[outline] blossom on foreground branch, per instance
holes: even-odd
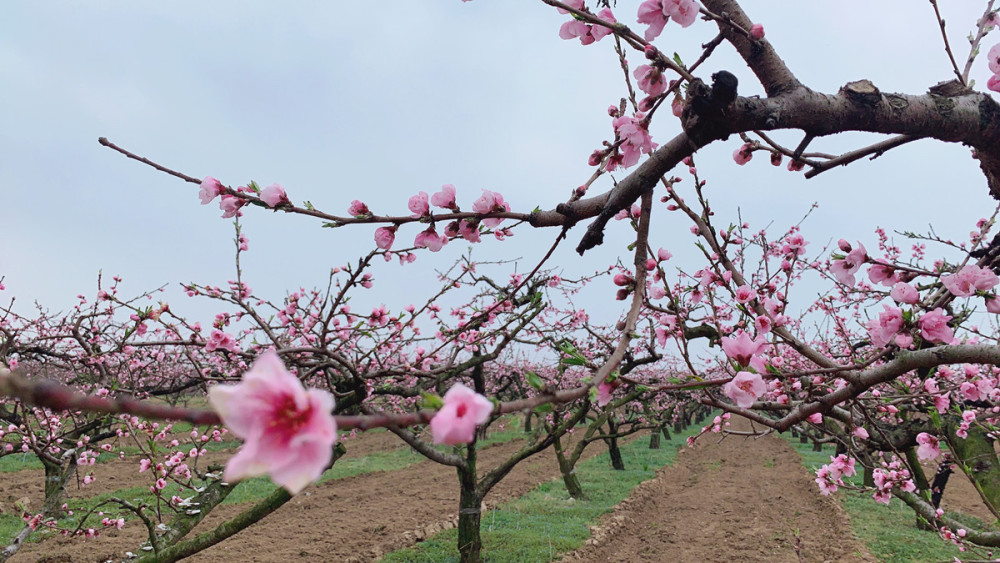
[[[474,439],[476,426],[485,423],[494,409],[494,404],[486,398],[461,383],[456,383],[444,396],[444,405],[433,418],[430,423],[435,443],[442,444],[456,445],[470,442]]]
[[[217,385],[210,388],[208,394],[210,403],[230,430],[245,441],[238,453],[227,462],[224,477],[227,482],[268,474],[276,484],[295,494],[320,477],[332,460],[332,449],[337,437],[337,426],[332,414],[334,399],[329,392],[317,389],[304,389],[300,381],[287,370],[275,352],[269,351],[259,357],[245,374],[241,383],[236,385]]]

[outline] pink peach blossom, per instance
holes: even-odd
[[[1000,298],[993,294],[986,296],[985,301],[986,308],[988,312],[996,314],[1000,312]]]
[[[929,341],[935,342],[950,343],[954,337],[953,329],[946,324],[953,318],[945,314],[941,308],[936,308],[932,311],[924,314],[920,319],[919,323],[922,338]]]
[[[610,402],[612,393],[620,384],[618,380],[612,382],[604,381],[597,385],[597,402],[598,406],[602,407],[606,405]]]
[[[435,444],[447,444],[454,445],[473,442],[476,426],[487,421],[494,408],[493,403],[483,396],[470,389],[461,383],[457,383],[444,395],[444,405],[431,420],[430,425]]]
[[[428,195],[425,191],[420,191],[418,194],[411,197],[408,202],[408,207],[413,213],[413,217],[421,217],[429,214]]]
[[[742,166],[749,162],[752,158],[753,154],[752,146],[748,143],[738,148],[733,154],[733,158],[736,163]]]
[[[744,330],[738,330],[733,337],[722,337],[721,342],[723,350],[727,356],[736,361],[739,365],[744,366],[750,365],[755,356],[767,342],[760,337],[753,339]]]
[[[260,198],[270,207],[275,207],[281,204],[290,204],[290,201],[283,187],[276,183],[265,188],[261,191]]]
[[[396,227],[380,227],[376,229],[374,236],[375,242],[378,248],[385,250],[389,250],[394,243]]]
[[[960,297],[965,297],[973,295],[978,291],[988,291],[992,289],[1000,282],[1000,278],[991,270],[974,265],[967,265],[955,274],[941,275],[941,283],[953,294]]]
[[[858,247],[848,252],[847,256],[843,259],[835,260],[831,263],[830,270],[838,281],[843,284],[853,287],[856,282],[854,274],[858,271],[865,260],[867,256],[864,246],[858,243]],[[847,245],[849,249],[851,245]]]
[[[505,202],[501,194],[483,189],[483,195],[474,202],[472,207],[475,213],[485,214],[489,213],[498,212],[510,211],[510,205]],[[499,225],[505,219],[501,218],[486,218],[481,221],[486,227],[493,228]]]
[[[414,246],[427,248],[433,252],[438,252],[446,244],[448,239],[437,234],[435,229],[433,226],[421,232],[415,237]]]
[[[938,438],[925,432],[921,432],[917,436],[916,440],[919,445],[917,452],[918,459],[923,460],[932,460],[937,458],[940,454]]]
[[[897,281],[895,277],[895,270],[890,266],[882,264],[873,264],[868,271],[868,276],[872,283],[878,283],[884,286],[891,287]]]
[[[699,4],[694,0],[663,0],[663,12],[669,16],[682,27],[688,27],[694,22],[698,15],[699,11]]]
[[[592,25],[591,34],[595,41],[599,41],[608,35],[612,34],[613,32],[610,28],[600,25]],[[604,21],[614,24],[618,22],[609,8],[604,8],[597,13],[597,16]]]
[[[640,65],[634,70],[633,74],[637,81],[639,88],[649,96],[658,96],[664,93],[667,89],[667,80],[664,74],[659,68],[649,65]]]
[[[621,154],[621,166],[627,168],[636,164],[643,153],[648,153],[657,148],[648,131],[648,124],[645,120],[645,114],[639,112],[632,116],[621,116],[613,119],[612,124],[617,136],[624,141],[620,148]]]
[[[644,34],[646,40],[651,41],[660,35],[668,20],[667,14],[665,14],[662,0],[645,0],[638,8],[637,22],[649,25]]]
[[[1000,72],[992,76],[988,79],[987,86],[989,90],[993,91],[1000,92]]]
[[[218,349],[227,350],[235,353],[239,352],[239,348],[233,336],[219,330],[213,329],[209,338],[204,347],[205,351],[210,352]]]
[[[734,291],[736,301],[742,304],[746,303],[758,297],[757,293],[748,285],[742,285]]]
[[[234,217],[239,213],[239,209],[246,203],[245,200],[235,196],[227,195],[222,195],[220,202],[220,208],[223,212],[222,218],[229,218]]]
[[[458,234],[462,236],[467,241],[475,243],[481,242],[479,227],[477,221],[473,220],[458,220]]]
[[[892,288],[890,292],[890,297],[895,301],[899,303],[914,304],[919,301],[919,294],[916,289],[906,282],[897,282]]]
[[[725,384],[723,390],[726,396],[733,400],[740,408],[748,408],[752,406],[755,400],[766,392],[766,386],[760,374],[753,373],[745,371],[740,371],[731,381]]]
[[[208,204],[217,196],[221,193],[223,187],[219,181],[213,177],[209,176],[206,176],[200,185],[200,190],[199,195],[202,205]]]
[[[989,70],[996,74],[1000,74],[1000,43],[998,43],[989,50],[987,56]]]
[[[867,326],[872,344],[877,347],[884,347],[890,342],[903,326],[903,317],[902,310],[896,307],[887,305],[883,305],[884,310],[877,319],[873,319],[868,322]]]
[[[758,23],[754,23],[749,31],[751,38],[758,41],[762,39],[765,35],[764,29],[762,24]]]
[[[232,433],[244,440],[244,444],[226,465],[224,479],[230,482],[265,474],[294,495],[319,477],[332,460],[332,449],[337,437],[336,423],[332,414],[334,399],[330,393],[317,389],[304,389],[300,381],[287,371],[276,353],[269,350],[260,356],[243,376],[242,382],[235,385],[218,385],[208,388],[209,402]]]
[[[591,34],[591,26],[582,21],[573,19],[563,23],[559,31],[559,37],[565,40],[579,38],[582,45],[587,45],[594,43],[595,39]]]
[[[454,210],[457,209],[456,200],[456,190],[453,184],[445,184],[440,191],[432,195],[430,199],[430,203],[441,208]]]
[[[352,216],[357,217],[362,216],[366,216],[371,214],[370,210],[367,205],[363,202],[359,200],[353,200],[350,205],[348,209],[348,213]]]
[[[977,401],[984,400],[977,385],[972,382],[967,381],[960,384],[959,391],[967,401]]]

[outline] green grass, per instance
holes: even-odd
[[[484,513],[481,523],[484,561],[492,562],[551,561],[560,554],[580,547],[590,534],[589,527],[621,501],[640,483],[653,477],[658,469],[673,462],[678,448],[685,443],[686,438],[701,429],[695,424],[685,433],[673,435],[671,441],[663,441],[659,450],[649,450],[647,434],[621,447],[626,471],[613,471],[606,451],[577,465],[576,470],[588,499],[580,501],[569,497],[560,478],[541,485],[524,496]],[[414,547],[389,553],[382,562],[458,562],[457,543],[457,530],[451,529],[440,533]],[[557,464],[550,451],[539,455],[550,456],[554,468]],[[590,447],[601,448],[599,443]]]
[[[28,469],[39,470],[43,469],[43,465],[34,453],[18,453],[14,454],[10,454],[0,457],[0,472],[14,472]]]
[[[968,557],[969,553],[960,552],[956,546],[940,538],[935,532],[921,530],[916,527],[915,513],[898,499],[892,499],[889,506],[874,501],[870,492],[840,489],[835,495],[849,515],[852,532],[879,561],[897,563],[950,561],[957,557]],[[811,444],[800,444],[798,439],[792,440],[789,434],[785,436],[803,459],[803,464],[812,472],[830,461],[830,457],[835,455],[835,445],[825,444],[822,452],[813,452]],[[844,480],[850,485],[861,487],[863,479],[860,474]],[[947,513],[952,517],[965,521],[983,523],[970,516],[956,513]],[[957,473],[951,479],[961,479],[965,476]]]

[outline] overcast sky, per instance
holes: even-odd
[[[343,214],[352,199],[362,199],[378,213],[406,214],[407,198],[421,190],[432,193],[448,182],[457,186],[459,203],[468,210],[483,188],[501,192],[516,211],[554,207],[592,174],[586,158],[613,134],[606,108],[625,94],[611,39],[589,46],[557,38],[564,16],[542,3],[523,0],[332,2],[240,2],[5,2],[0,5],[0,195],[0,276],[22,313],[36,300],[54,310],[69,308],[78,294],[94,295],[98,273],[123,276],[125,296],[170,283],[172,310],[202,320],[217,307],[182,297],[178,281],[221,285],[234,277],[233,226],[214,205],[200,206],[196,186],[158,172],[98,145],[100,135],[130,150],[195,177],[211,175],[234,187],[252,179],[264,186],[278,181],[297,204],[307,199],[324,211]],[[772,223],[783,231],[817,202],[820,206],[802,230],[815,248],[842,237],[875,247],[873,228],[924,230],[932,222],[942,235],[964,240],[976,219],[993,212],[985,181],[967,148],[930,141],[913,143],[872,162],[865,161],[806,180],[759,157],[741,168],[730,157],[740,143],[735,137],[696,156],[721,225],[736,220],[736,209],[756,228]],[[906,0],[873,2],[746,0],[743,5],[802,81],[815,90],[833,93],[846,82],[868,77],[883,91],[917,94],[952,75],[929,3]],[[278,300],[290,289],[325,285],[329,270],[371,250],[373,226],[323,230],[317,221],[253,208],[242,221],[251,246],[243,261],[245,277],[260,296]],[[395,308],[421,300],[436,285],[432,269],[445,267],[469,247],[456,241],[436,255],[424,252],[414,265],[379,264],[370,300]],[[581,258],[571,251],[584,230],[577,226],[555,263],[573,276],[628,258],[626,225],[613,222],[605,245]],[[520,270],[530,269],[558,233],[522,228],[507,242],[488,241],[474,248],[478,260],[524,258]],[[684,30],[671,23],[655,44],[691,63],[716,32],[715,25],[700,20]],[[653,244],[675,252],[678,267],[697,266],[687,225],[660,211]],[[970,33],[986,2],[942,2],[956,55],[964,62]],[[744,96],[763,93],[732,49],[725,46],[697,74],[706,79],[719,68],[737,73]],[[879,137],[856,135],[817,140],[810,149],[834,153],[861,146]],[[652,126],[653,139],[663,143],[679,131],[678,121],[661,116]],[[633,27],[638,1],[620,0],[614,14]],[[620,314],[613,301],[596,299],[587,304],[593,313]],[[985,60],[978,60],[972,76],[983,88],[989,75]],[[418,228],[401,227],[397,240],[408,245]],[[597,194],[611,184],[607,177],[591,189]],[[777,135],[794,147],[796,134]],[[999,33],[987,38],[986,48],[1000,40]]]

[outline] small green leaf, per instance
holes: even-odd
[[[683,67],[685,65],[684,64],[680,56],[676,51],[673,55],[673,61],[679,66]]]
[[[424,391],[421,391],[421,402],[423,408],[438,410],[444,406],[444,402],[442,398],[435,394]]]
[[[534,413],[535,412],[539,414],[544,414],[549,413],[553,411],[553,407],[551,403],[547,403],[540,405],[534,409]]]
[[[542,379],[535,372],[529,371],[525,373],[525,377],[528,384],[533,388],[537,390],[542,390],[545,385]]]

